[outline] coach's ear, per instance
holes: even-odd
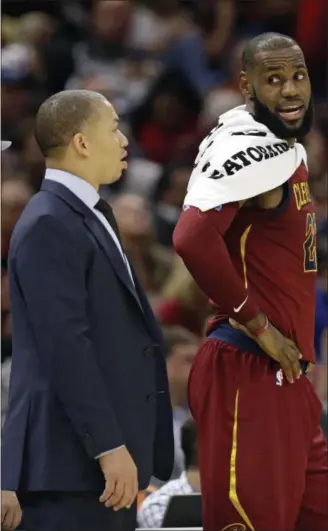
[[[71,142],[73,147],[81,156],[86,157],[88,156],[88,147],[86,139],[84,134],[80,132],[77,132],[73,137]]]
[[[249,80],[245,71],[241,71],[239,77],[239,86],[241,93],[246,100],[247,101],[252,99],[253,95],[252,85],[251,84]]]

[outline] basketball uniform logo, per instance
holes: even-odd
[[[277,371],[276,376],[276,385],[278,386],[282,386],[283,384],[283,374],[282,369],[281,369]]]
[[[221,531],[246,531],[246,528],[244,524],[238,523],[232,523],[234,524],[230,524],[222,529]]]

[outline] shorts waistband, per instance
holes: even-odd
[[[242,332],[233,328],[227,323],[221,323],[218,328],[209,333],[207,337],[210,339],[214,339],[222,341],[228,344],[236,347],[242,351],[248,352],[255,355],[262,355],[267,356],[267,354],[261,349],[257,343],[247,336]],[[303,374],[306,374],[310,369],[312,365],[311,363],[304,360],[300,360],[300,364],[301,368]]]

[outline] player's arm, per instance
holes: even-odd
[[[238,212],[240,206],[239,203],[226,204],[219,212],[214,209],[202,212],[197,207],[190,207],[183,212],[176,227],[173,238],[175,249],[182,259],[199,286],[209,298],[219,305],[223,312],[238,322],[231,323],[233,327],[239,329],[256,341],[265,352],[275,360],[280,363],[288,381],[293,384],[294,378],[299,378],[301,372],[299,361],[301,355],[295,344],[288,338],[284,337],[269,321],[266,315],[259,308],[234,268],[224,240],[224,236]]]
[[[234,268],[224,240],[224,236],[238,212],[240,204],[236,202],[224,205],[219,212],[213,209],[203,212],[195,207],[189,207],[181,215],[175,230],[173,240],[175,249],[182,259],[199,286],[210,299],[220,307],[229,317],[238,318],[238,322],[249,325],[251,330],[261,329],[265,324],[266,319],[249,293],[240,277]]]

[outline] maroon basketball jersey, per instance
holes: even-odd
[[[273,210],[241,208],[238,214],[226,234],[225,239],[234,267],[243,279],[249,292],[273,324],[285,335],[293,339],[303,355],[304,360],[314,362],[314,327],[317,260],[316,251],[316,223],[314,210],[311,200],[308,183],[308,172],[304,164],[301,164],[288,182],[288,188],[285,199],[281,206]],[[221,314],[218,309],[214,318],[209,324],[209,330],[215,328],[220,321],[228,317]]]

